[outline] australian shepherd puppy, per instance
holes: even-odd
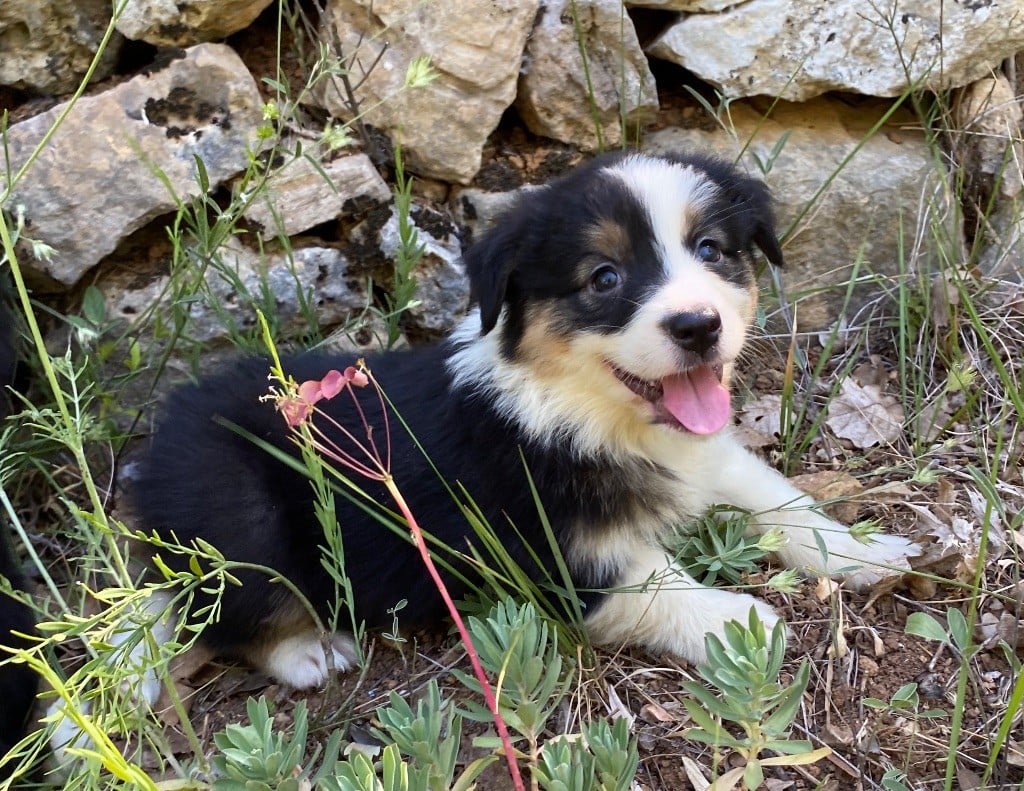
[[[700,156],[660,157],[621,152],[597,158],[547,187],[524,196],[464,257],[476,306],[447,341],[434,347],[370,355],[365,363],[410,430],[391,419],[392,473],[423,529],[451,548],[467,552],[477,539],[462,509],[470,497],[515,560],[539,581],[557,577],[555,560],[528,482],[528,470],[584,607],[586,627],[597,644],[632,643],[697,661],[705,659],[704,636],[755,608],[769,626],[778,619],[769,606],[750,595],[699,585],[661,547],[672,527],[721,503],[749,513],[753,531],[779,527],[788,541],[778,554],[787,565],[814,573],[847,573],[856,583],[868,580],[879,567],[903,566],[911,546],[901,537],[881,536],[868,546],[814,509],[812,501],[740,445],[731,430],[729,380],[746,341],[757,299],[752,258],[755,246],[775,265],[781,264],[768,191],[727,164]],[[169,397],[134,485],[131,501],[141,528],[185,544],[201,538],[232,560],[269,566],[294,583],[327,620],[335,585],[322,564],[324,541],[308,478],[252,442],[252,435],[296,457],[283,416],[267,401],[268,361],[256,359],[238,363]],[[294,688],[321,685],[330,666],[313,621],[285,587],[257,571],[239,571],[242,587],[227,586],[218,620],[206,628],[202,639],[219,654],[244,659]],[[401,599],[408,603],[398,614],[403,627],[437,622],[446,612],[408,537],[385,527],[346,497],[335,498],[356,615],[371,628],[393,625],[391,611]],[[284,359],[285,372],[300,382],[352,364],[353,358],[310,353]],[[317,404],[358,437],[366,434],[349,398]],[[333,665],[344,668],[351,660],[351,636],[336,634]],[[371,422],[381,420],[372,387],[358,392]],[[449,572],[446,581],[455,597],[466,592],[466,581]],[[363,481],[372,497],[389,502],[384,489]],[[471,566],[454,561],[460,573],[472,575]]]

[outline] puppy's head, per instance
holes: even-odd
[[[655,157],[638,154],[616,154],[596,159],[542,190],[530,193],[466,254],[466,262],[479,311],[481,333],[496,335],[500,364],[533,381],[554,409],[571,421],[574,411],[604,412],[606,422],[637,420],[695,434],[710,434],[725,426],[729,417],[728,374],[744,343],[757,300],[752,253],[756,245],[773,264],[782,265],[767,188],[724,162],[704,157]]]

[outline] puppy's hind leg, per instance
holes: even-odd
[[[234,648],[229,652],[282,683],[297,689],[317,688],[325,684],[331,671],[345,672],[357,664],[358,652],[352,636],[345,632],[326,633],[320,630],[311,616],[294,598],[287,598],[262,625],[257,637],[252,643]]]
[[[118,627],[110,638],[106,656],[110,672],[120,678],[118,697],[131,702],[142,713],[153,706],[160,697],[163,672],[167,659],[161,647],[175,638],[177,628],[172,595],[165,591],[153,590],[145,599],[134,605],[134,609]],[[89,700],[78,702],[58,699],[48,707],[48,718],[56,721],[50,742],[54,757],[59,766],[69,768],[73,760],[67,748],[95,746],[76,721],[78,717],[92,717],[92,706]],[[68,710],[68,706],[76,706],[75,717]]]

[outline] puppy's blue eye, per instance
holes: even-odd
[[[709,263],[714,263],[719,262],[722,258],[722,250],[718,243],[710,239],[704,239],[699,242],[696,251],[697,257],[702,261]]]
[[[614,267],[607,265],[603,265],[593,272],[590,279],[590,284],[594,291],[601,293],[606,293],[616,288],[621,281],[621,277]]]

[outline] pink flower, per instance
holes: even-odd
[[[364,387],[369,384],[369,376],[362,370],[354,366],[347,366],[343,372],[333,369],[327,372],[321,380],[308,380],[299,385],[294,395],[279,397],[278,408],[284,417],[288,426],[293,428],[301,425],[311,418],[314,405],[322,399],[331,400],[349,385]]]
[[[350,366],[345,369],[344,375],[347,380],[352,384],[359,387],[366,387],[369,383],[369,377],[363,370]]]
[[[277,406],[288,426],[293,428],[301,425],[307,420],[312,410],[311,404],[300,397],[283,397],[279,399]]]

